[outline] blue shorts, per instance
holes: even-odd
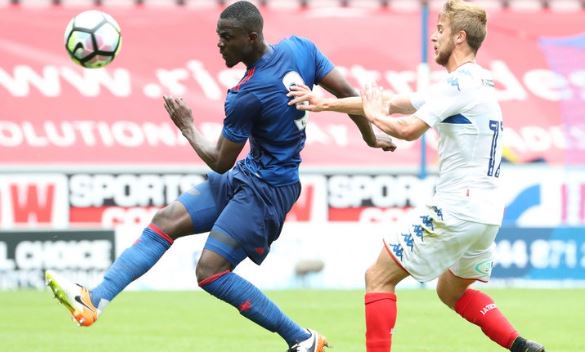
[[[299,182],[289,185],[275,187],[268,184],[238,165],[224,174],[209,172],[207,180],[181,195],[177,200],[185,206],[191,217],[195,233],[211,232],[204,248],[220,254],[230,262],[234,268],[246,257],[249,257],[254,263],[259,264],[265,259],[270,249],[270,244],[279,237],[286,215],[300,195],[301,187]]]

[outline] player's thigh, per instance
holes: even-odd
[[[221,199],[218,199],[218,195],[211,183],[214,181],[206,180],[180,195],[177,201],[183,206],[191,221],[191,225],[189,230],[191,234],[196,233],[202,233],[209,232],[221,212],[222,208]]]
[[[429,281],[438,277],[457,261],[477,239],[480,234],[472,229],[470,230],[469,222],[456,217],[447,210],[432,206],[427,206],[420,209],[410,217],[410,221],[401,230],[390,234],[384,238],[387,249],[401,267],[417,280],[421,282]]]
[[[216,250],[234,248],[243,250],[250,259],[257,264],[261,263],[269,253],[272,242],[279,237],[287,212],[298,197],[300,185],[294,185],[278,187],[273,187],[254,180],[248,180],[239,186],[238,190],[223,209],[214,225],[206,246],[207,249]]]
[[[269,245],[266,234],[263,215],[264,213],[263,209],[253,206],[248,202],[245,204],[231,200],[225,207],[212,228],[205,244],[204,249],[218,254],[231,263],[232,268],[236,267],[244,258],[249,257],[259,264],[269,251]]]
[[[487,282],[490,278],[493,265],[495,246],[495,238],[500,227],[495,225],[476,223],[467,224],[468,232],[476,234],[476,239],[449,269],[455,276],[464,279],[472,279]]]

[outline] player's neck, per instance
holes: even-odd
[[[475,54],[471,53],[466,53],[458,52],[454,51],[451,56],[446,67],[449,73],[454,71],[458,68],[468,63],[475,63]]]
[[[255,64],[269,49],[269,45],[266,42],[262,41],[257,50],[251,55],[249,59],[244,62],[247,68],[249,68]]]

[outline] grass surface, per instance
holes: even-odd
[[[173,351],[208,352],[236,351],[241,352],[274,351],[284,352],[287,347],[278,335],[268,332],[246,320],[233,308],[203,292],[124,292],[113,302],[95,325],[89,328],[79,328],[71,322],[67,311],[53,299],[48,291],[17,291],[13,292],[0,292],[0,351],[13,352],[31,351],[62,352],[68,351],[155,352]],[[541,290],[493,289],[487,291],[522,334],[546,344],[547,352],[585,352],[585,290]],[[478,352],[506,351],[485,337],[477,327],[468,323],[440,303],[433,290],[398,290],[399,315],[394,337],[393,352]],[[267,294],[296,321],[303,325],[318,330],[328,337],[333,347],[330,352],[365,351],[364,338],[363,293],[359,291],[334,291],[307,290],[303,291],[271,291]]]

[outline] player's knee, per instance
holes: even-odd
[[[475,280],[473,279],[463,279],[457,277],[449,271],[447,271],[440,276],[436,287],[436,291],[439,298],[444,304],[451,308],[453,308],[457,302],[463,295],[468,288]]]
[[[231,266],[226,260],[214,253],[204,250],[204,253],[201,257],[197,264],[195,271],[196,277],[198,282],[200,283],[205,280],[212,278],[212,277],[232,270]]]
[[[406,271],[391,261],[378,261],[366,270],[366,291],[371,292],[381,292],[388,291],[393,292],[397,284],[409,275]]]
[[[436,291],[437,295],[441,302],[448,306],[449,308],[453,308],[460,297],[462,293],[456,292],[455,292],[445,285],[440,282],[437,284]]]
[[[172,237],[175,231],[175,226],[173,226],[173,222],[167,207],[158,210],[153,217],[152,222],[158,226],[162,231]]]
[[[195,270],[196,279],[200,286],[202,282],[205,282],[216,277],[218,277],[222,275],[220,274],[226,273],[227,270],[222,270],[215,267],[204,264],[201,264],[199,262]]]
[[[174,202],[167,206],[158,210],[152,219],[152,223],[156,224],[163,232],[172,238],[175,239],[182,236],[191,234],[193,232],[192,227],[192,221],[189,215],[181,204],[177,202]]]
[[[368,267],[368,268],[365,273],[365,281],[366,291],[371,291],[371,287],[373,286],[374,278],[373,272],[372,271],[372,267]]]
[[[376,265],[372,265],[367,269],[365,274],[366,290],[368,292],[376,292],[383,291],[387,289],[390,283],[386,274],[382,271]]]
[[[197,264],[195,271],[196,277],[198,282],[201,282],[211,277],[216,274],[216,268],[215,268],[204,261],[200,260]]]
[[[439,286],[437,286],[436,291],[437,295],[441,302],[451,308],[452,306],[451,301],[448,294],[443,290],[440,289]]]

